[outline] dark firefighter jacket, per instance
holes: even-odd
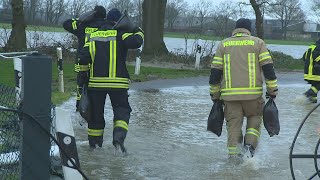
[[[78,59],[80,50],[82,49],[85,43],[90,35],[90,33],[94,32],[103,25],[106,21],[102,18],[97,18],[93,20],[88,22],[82,22],[77,19],[67,19],[63,24],[63,28],[67,31],[71,33],[77,37],[78,41],[77,53],[77,57],[75,61],[75,72],[79,72],[79,64]]]
[[[308,81],[320,81],[320,41],[319,39],[316,43],[310,46],[309,46],[308,50],[304,53],[303,58],[305,64],[304,67],[304,79]]]
[[[79,62],[80,66],[80,73],[84,73],[88,72],[89,76],[88,85],[89,89],[129,89],[129,75],[128,71],[126,67],[126,58],[128,49],[137,49],[142,45],[143,41],[144,35],[141,31],[135,32],[125,32],[120,30],[112,29],[113,23],[108,22],[100,28],[98,31],[91,33],[90,37],[80,54],[80,58]]]

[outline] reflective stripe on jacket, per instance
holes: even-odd
[[[85,45],[82,52],[80,54],[80,71],[89,71],[89,83],[88,85],[89,89],[129,89],[129,75],[128,71],[126,67],[126,58],[128,49],[134,49],[138,48],[142,45],[143,41],[143,32],[137,32],[133,33],[123,32],[112,28],[113,24],[110,24],[110,22],[106,22],[106,24],[97,31],[91,33],[88,41]]]
[[[248,30],[242,28],[238,28],[233,31],[232,36],[220,42],[212,62],[212,67],[223,71],[223,74],[221,82],[221,98],[226,101],[243,100],[248,100],[255,99],[262,96],[263,90],[263,80],[261,67],[266,64],[273,63],[271,56],[265,45],[264,41],[257,37],[252,36]],[[268,88],[277,88],[276,79],[267,83]],[[216,87],[215,89],[220,86],[212,84],[210,88]]]
[[[319,47],[318,47],[315,45],[311,45],[307,51],[304,54],[303,58],[305,62],[304,71],[304,78],[305,80],[316,81],[320,81],[320,61],[319,63],[320,58],[319,53],[315,53]]]

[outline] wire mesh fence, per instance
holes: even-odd
[[[4,111],[0,111],[0,179],[18,179],[19,167],[19,154],[20,136],[21,130],[20,132],[19,118],[18,114],[13,112]],[[0,84],[0,105],[4,107],[11,108],[17,108],[16,97],[16,93],[15,88],[7,86]]]
[[[20,117],[19,113],[5,110],[6,109],[1,109],[0,112],[0,179],[7,180],[12,180],[19,179],[19,167],[20,154],[19,150],[21,142],[21,136],[20,121],[21,117]],[[16,99],[17,92],[14,87],[10,87],[2,84],[0,84],[0,107],[4,108],[15,109],[20,109]],[[50,150],[51,162],[51,174],[59,177],[63,177],[61,170],[61,163],[59,153],[59,149],[56,143],[50,138],[51,146]],[[56,138],[56,133],[55,124],[53,123],[56,116],[55,111],[55,106],[52,106],[51,115],[50,133]],[[33,164],[30,162],[30,166]]]

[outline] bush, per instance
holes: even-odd
[[[284,53],[273,51],[275,52],[271,52],[272,57],[274,62],[274,65],[275,69],[282,70],[302,70],[304,66],[304,61],[303,63],[302,59],[294,59],[292,56],[284,54]]]

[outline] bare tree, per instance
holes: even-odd
[[[210,8],[212,5],[212,1],[210,0],[200,0],[200,2],[198,2],[195,6],[196,13],[196,17],[200,23],[200,29],[202,33],[203,30],[203,26],[205,22],[205,20],[210,14],[211,9]]]
[[[25,3],[25,13],[27,16],[27,20],[32,23],[36,22],[35,21],[36,16],[39,9],[40,1],[41,0],[26,0]]]
[[[26,27],[24,19],[23,2],[23,0],[11,0],[12,12],[13,19],[12,22],[12,30],[8,41],[4,49],[7,51],[21,51],[26,49],[27,48],[26,43],[26,36],[25,29]]]
[[[113,8],[117,8],[118,9],[122,12],[127,11],[128,14],[131,15],[132,15],[133,11],[133,2],[130,0],[110,0],[109,9]]]
[[[54,11],[54,23],[57,24],[58,24],[59,21],[62,15],[66,12],[65,9],[67,8],[66,5],[65,0],[56,0]]]
[[[283,40],[287,38],[287,35],[288,27],[291,25],[289,24],[294,22],[297,23],[304,21],[305,16],[301,8],[301,4],[300,4],[299,0],[275,0],[275,4],[271,5],[270,4],[269,15],[274,17],[281,21],[281,28]]]
[[[186,11],[185,15],[186,17],[186,23],[188,26],[188,28],[190,28],[195,25],[196,17],[196,11],[194,7],[189,7]]]
[[[132,14],[133,18],[134,16],[135,22],[136,24],[137,22],[138,26],[142,26],[142,11],[143,13],[142,6],[143,0],[133,0],[133,8],[134,6]]]
[[[173,29],[174,24],[179,15],[180,15],[186,10],[187,4],[184,0],[168,0],[168,4],[167,2],[165,17],[167,22],[167,26],[169,29]]]
[[[312,14],[318,22],[319,24],[320,22],[320,0],[313,0],[309,3],[311,3],[310,5],[312,13]]]
[[[143,5],[143,28],[145,31],[145,39],[144,43],[143,54],[156,55],[169,53],[164,42],[163,39],[164,23],[165,11],[167,0],[144,0]]]
[[[85,12],[86,11],[90,11],[86,8],[88,7],[87,5],[88,1],[86,0],[71,0],[69,3],[70,10],[69,8],[70,14],[74,17],[79,17],[80,15],[81,14]]]
[[[257,35],[259,38],[264,39],[264,37],[263,23],[264,17],[263,10],[264,4],[267,2],[260,0],[250,0],[250,3],[255,13],[256,19],[256,24],[255,22],[256,27]]]
[[[215,23],[216,36],[217,35],[223,37],[229,36],[231,33],[232,29],[228,26],[231,19],[237,19],[238,14],[239,10],[238,5],[230,1],[224,1],[226,2],[222,2],[215,7],[213,13],[213,19]]]

